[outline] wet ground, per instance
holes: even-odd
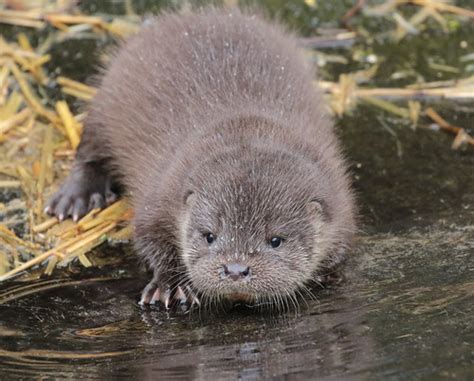
[[[362,229],[356,249],[341,270],[341,282],[316,291],[317,300],[303,302],[298,310],[276,316],[243,310],[211,315],[197,312],[182,316],[138,307],[137,298],[147,278],[137,267],[127,245],[104,249],[103,257],[118,257],[117,264],[73,274],[69,273],[33,282],[11,282],[0,286],[0,379],[31,377],[85,379],[133,378],[141,379],[195,378],[200,379],[255,379],[259,378],[345,380],[473,380],[474,374],[474,151],[470,149],[454,151],[449,148],[453,137],[422,129],[411,130],[410,123],[362,103],[351,115],[338,120],[337,124],[351,163],[361,208]],[[453,74],[431,71],[423,63],[429,59],[455,66],[461,71],[457,76],[469,75],[465,63],[458,58],[474,51],[474,27],[466,23],[450,33],[440,33],[433,41],[433,30],[408,38],[401,44],[382,38],[383,30],[378,22],[367,20],[367,28],[381,31],[373,43],[361,42],[354,48],[386,59],[387,64],[370,84],[376,86],[402,86],[405,81],[388,75],[398,70],[425,76],[425,80],[449,79]],[[436,106],[447,120],[472,129],[474,104],[442,102]],[[325,25],[324,17],[301,12],[299,2],[291,2],[293,7],[286,6],[290,23],[304,22],[301,30],[306,34],[312,26]],[[336,52],[348,57],[349,64],[322,68],[322,75],[333,80],[342,72],[364,67],[346,49]],[[338,1],[341,7],[323,12],[323,16],[339,18],[348,5]]]

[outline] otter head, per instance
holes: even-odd
[[[290,154],[257,152],[244,159],[238,154],[214,158],[202,163],[191,174],[182,195],[183,210],[178,223],[180,230],[180,252],[190,280],[193,286],[202,296],[214,299],[226,299],[257,303],[266,302],[282,305],[307,290],[306,286],[316,273],[347,242],[347,235],[337,217],[338,212],[334,207],[340,193],[349,191],[336,185],[318,169],[316,164]],[[342,198],[349,196],[341,194]]]

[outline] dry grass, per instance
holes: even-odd
[[[46,87],[57,83],[63,93],[90,102],[95,92],[94,88],[62,76],[55,77],[45,71],[44,66],[51,58],[47,52],[51,47],[51,39],[47,39],[45,44],[33,47],[26,34],[18,33],[16,40],[8,41],[0,36],[0,151],[2,158],[0,165],[0,187],[6,189],[22,189],[21,208],[26,216],[28,229],[20,239],[11,228],[17,222],[16,218],[5,218],[0,225],[0,244],[3,249],[0,253],[0,281],[13,277],[39,264],[45,265],[44,273],[51,274],[55,267],[65,265],[76,258],[85,268],[93,264],[86,254],[112,237],[126,238],[131,236],[129,224],[132,212],[124,199],[101,211],[93,210],[76,224],[68,221],[59,224],[57,218],[48,218],[43,212],[45,199],[58,172],[63,174],[70,164],[80,140],[83,115],[74,115],[69,104],[64,100],[54,102],[44,97]],[[50,27],[52,35],[71,34],[89,29],[99,34],[109,33],[121,39],[137,29],[137,23],[122,19],[109,22],[99,17],[92,17],[78,14],[73,2],[58,1],[42,2],[42,8],[29,8],[30,2],[15,2],[15,6],[20,9],[0,9],[0,22],[40,29]],[[8,205],[0,205],[0,211],[8,215]],[[71,13],[58,13],[66,10]]]

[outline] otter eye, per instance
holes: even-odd
[[[270,239],[270,244],[272,248],[278,248],[281,244],[283,241],[283,239],[281,237],[275,236]]]
[[[207,233],[203,236],[205,236],[206,240],[209,245],[213,243],[215,239],[215,236],[211,233]]]

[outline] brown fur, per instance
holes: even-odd
[[[112,61],[93,100],[71,178],[80,176],[89,165],[98,172],[113,173],[114,182],[120,182],[129,193],[136,209],[135,240],[137,251],[154,271],[156,283],[189,284],[203,296],[244,295],[249,299],[271,298],[275,300],[296,294],[322,268],[339,261],[350,244],[355,227],[353,201],[345,166],[322,95],[313,85],[313,73],[306,65],[294,39],[279,27],[235,10],[207,9],[196,13],[169,14],[159,17],[128,41]],[[223,281],[217,274],[221,265],[233,261],[244,263],[252,269],[252,280],[244,282]],[[271,248],[267,242],[274,234],[286,238],[280,248]],[[207,232],[215,233],[217,239],[210,247],[202,236]],[[99,193],[109,188],[101,185]]]

